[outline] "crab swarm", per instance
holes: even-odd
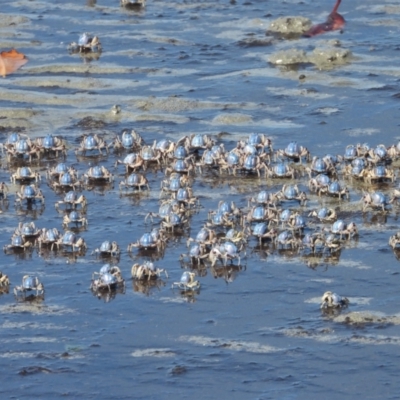
[[[263,134],[251,134],[235,143],[219,142],[211,136],[200,134],[185,136],[175,141],[165,138],[147,142],[137,131],[125,129],[113,138],[95,133],[82,135],[78,143],[69,142],[61,137],[49,135],[33,140],[26,134],[11,134],[0,146],[6,155],[4,165],[10,172],[10,187],[5,181],[0,184],[0,212],[13,214],[11,203],[23,219],[16,227],[8,243],[3,245],[4,253],[31,257],[35,249],[41,257],[66,257],[70,260],[86,256],[86,249],[91,248],[91,260],[107,259],[122,264],[93,274],[90,287],[95,295],[106,293],[106,300],[114,299],[116,291],[125,293],[125,282],[122,278],[130,268],[134,290],[148,294],[151,287],[162,288],[169,276],[161,262],[167,250],[177,244],[177,238],[184,238],[179,266],[187,270],[171,286],[190,298],[200,293],[201,280],[207,273],[231,283],[241,273],[245,273],[248,254],[258,252],[262,259],[272,255],[297,258],[313,269],[322,264],[337,264],[344,249],[356,245],[360,233],[355,213],[387,216],[398,211],[400,192],[396,187],[397,170],[393,167],[400,157],[400,143],[371,147],[366,144],[348,144],[340,155],[311,154],[307,148],[295,142],[274,150],[271,140]],[[118,244],[113,237],[106,237],[102,243],[86,243],[84,237],[87,230],[96,229],[96,222],[87,217],[88,210],[93,207],[87,199],[90,191],[100,191],[115,199],[116,206],[126,197],[135,198],[139,205],[144,197],[152,199],[151,206],[141,211],[145,231],[139,233],[133,228],[126,228],[126,243]],[[199,190],[200,186],[217,186],[227,183],[243,194],[213,201],[213,209],[206,210],[201,203],[208,195],[207,190]],[[37,277],[23,276],[22,285],[15,287],[16,297],[25,298],[28,292],[44,296],[44,287]],[[44,227],[39,216],[46,212],[58,213],[58,223],[52,227]],[[323,309],[342,304],[337,295],[326,292],[323,299]],[[400,232],[393,232],[388,241],[395,254],[399,256]],[[9,286],[9,271],[3,270],[1,277],[2,286]],[[355,205],[352,214],[344,210],[350,198]],[[83,37],[81,46],[99,46]],[[52,196],[59,198],[52,207],[45,199]],[[104,218],[113,218],[100,209],[95,211]],[[191,230],[194,218],[201,225]],[[132,257],[135,263],[127,265],[128,257]],[[43,176],[44,165],[48,171]]]

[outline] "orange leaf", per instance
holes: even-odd
[[[25,55],[21,53],[14,49],[8,51],[4,51],[0,53],[0,75],[5,76],[14,72],[28,62],[28,60]]]

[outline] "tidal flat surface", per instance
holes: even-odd
[[[117,0],[14,1],[2,4],[0,16],[0,50],[14,47],[28,56],[30,62],[17,72],[0,81],[0,140],[3,144],[9,134],[17,130],[35,138],[51,133],[64,138],[68,144],[67,162],[83,174],[91,165],[104,165],[116,175],[114,185],[82,191],[88,199],[88,228],[80,233],[89,246],[85,256],[69,257],[59,252],[1,255],[1,271],[10,277],[11,291],[0,296],[0,357],[2,398],[79,398],[87,399],[162,398],[298,399],[321,398],[397,398],[400,325],[399,262],[387,241],[398,229],[399,207],[392,206],[387,214],[376,211],[362,212],[361,197],[371,187],[339,179],[350,190],[350,200],[339,201],[309,193],[306,174],[295,181],[310,198],[306,208],[292,202],[288,207],[307,213],[324,205],[335,208],[340,218],[357,223],[359,238],[348,241],[335,257],[306,257],[293,251],[278,250],[267,244],[261,248],[250,238],[241,270],[221,268],[214,276],[209,267],[196,272],[201,285],[200,293],[188,297],[170,287],[184,272],[178,257],[187,251],[186,239],[196,235],[220,200],[230,200],[245,209],[249,198],[262,189],[275,192],[291,180],[274,180],[254,175],[236,176],[210,171],[194,174],[193,193],[200,198],[201,209],[190,218],[190,229],[170,236],[164,253],[154,263],[168,271],[169,278],[149,289],[129,280],[132,263],[146,261],[148,255],[126,253],[127,245],[152,228],[144,219],[148,212],[158,212],[160,183],[165,171],[146,170],[151,190],[140,195],[121,196],[118,183],[126,177],[122,167],[114,168],[115,161],[125,156],[112,151],[105,157],[76,157],[74,152],[83,134],[98,133],[109,143],[124,129],[136,129],[149,144],[164,137],[174,141],[188,134],[210,135],[229,150],[254,131],[271,138],[274,149],[283,149],[293,140],[308,148],[312,155],[343,154],[347,145],[368,142],[371,146],[396,144],[399,139],[400,59],[399,51],[400,11],[397,1],[343,1],[339,10],[347,22],[345,29],[312,38],[284,38],[266,33],[271,20],[285,16],[306,16],[316,23],[324,22],[334,3],[326,1],[151,1],[139,12],[122,9]],[[13,206],[19,185],[10,185],[9,206],[1,209],[0,245],[7,245],[19,222],[34,221],[37,227],[62,229],[62,216],[53,205],[63,197],[48,187],[44,173],[59,160],[44,160],[32,166],[44,176],[40,186],[46,197],[45,209],[20,211]],[[116,240],[123,250],[118,264],[126,281],[126,290],[111,299],[95,297],[89,289],[92,274],[105,263],[90,254],[105,240]],[[273,54],[293,49],[307,53],[332,46],[351,51],[348,62],[278,66],[268,63]],[[38,275],[45,286],[45,301],[17,303],[11,290],[27,274]],[[66,47],[84,32],[99,36],[103,50],[99,56],[70,55]],[[329,289],[349,298],[350,306],[338,314],[324,315],[319,308],[321,294]],[[3,155],[0,180],[7,182],[16,169]],[[398,183],[373,186],[388,195]],[[118,103],[123,111],[115,115],[109,110]],[[398,165],[391,165],[399,175]]]

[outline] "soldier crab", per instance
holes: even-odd
[[[290,142],[286,148],[282,150],[278,150],[276,154],[277,158],[288,158],[294,161],[294,162],[298,162],[298,161],[302,162],[302,158],[305,157],[306,161],[309,161],[310,157],[310,154],[307,148],[304,147],[299,145],[295,142]]]
[[[70,250],[73,252],[80,252],[86,250],[87,246],[83,238],[77,236],[74,232],[70,231],[66,231],[59,241],[58,240],[57,245],[61,246],[65,250]]]
[[[43,138],[37,138],[35,143],[40,152],[45,154],[45,155],[58,157],[60,151],[65,158],[67,153],[65,141],[62,138],[49,134]]]
[[[108,290],[109,291],[117,289],[119,287],[125,287],[125,282],[122,276],[120,268],[116,266],[112,266],[109,264],[105,264],[100,270],[99,272],[94,272],[92,275],[92,279],[90,289],[95,292]]]
[[[295,200],[299,201],[301,205],[306,205],[307,200],[307,196],[305,192],[299,190],[298,186],[296,185],[283,185],[282,189],[274,195],[281,201],[286,200],[290,201]]]
[[[307,215],[310,217],[316,217],[319,221],[324,222],[332,222],[336,220],[337,219],[337,215],[334,209],[330,208],[326,208],[324,207],[320,209],[312,211]]]
[[[63,221],[63,228],[68,228],[70,224],[74,224],[75,226],[76,227],[80,227],[79,226],[84,228],[88,223],[86,218],[79,212],[74,210],[69,213],[69,214],[64,216]]]
[[[114,150],[118,151],[123,149],[128,150],[132,150],[136,148],[140,147],[143,142],[142,138],[137,132],[133,130],[129,131],[128,129],[125,129],[122,133],[120,138],[117,136],[114,141]]]
[[[24,240],[28,240],[35,241],[38,236],[40,235],[41,231],[42,230],[37,229],[33,221],[28,223],[19,223],[18,227],[15,230],[14,235],[17,236],[22,236]]]
[[[84,175],[85,180],[87,184],[90,183],[110,183],[112,182],[114,178],[112,173],[107,170],[104,166],[96,166],[89,168],[89,169]]]
[[[119,257],[120,255],[120,249],[116,241],[111,242],[107,240],[102,243],[100,247],[95,249],[92,254],[95,254],[104,257],[108,257],[106,256],[113,257]]]
[[[25,201],[28,203],[36,203],[37,200],[43,204],[45,199],[40,189],[39,189],[33,184],[30,185],[22,185],[19,192],[16,193],[16,197],[15,202],[16,205],[21,205],[22,202]]]
[[[210,251],[209,255],[209,259],[212,267],[215,265],[218,260],[222,261],[226,267],[228,260],[232,263],[234,259],[237,259],[239,265],[241,259],[240,254],[240,250],[238,250],[237,246],[228,240],[227,242],[214,246]]]
[[[363,203],[363,212],[365,212],[368,208],[375,209],[380,209],[384,212],[386,211],[385,207],[387,206],[388,202],[385,195],[381,192],[364,192],[362,197],[360,201]]]
[[[268,230],[268,224],[265,222],[261,222],[256,224],[253,228],[248,228],[249,233],[257,238],[258,238],[260,246],[262,245],[262,241],[265,240],[270,239],[268,240],[274,241],[278,234],[278,231],[274,228]]]
[[[101,44],[99,39],[97,36],[91,37],[90,37],[88,33],[82,33],[78,39],[78,43],[74,42],[70,43],[68,46],[68,50],[72,53],[80,53],[97,52],[101,52]]]
[[[56,228],[52,228],[48,229],[43,228],[37,240],[38,245],[40,249],[45,246],[49,246],[52,251],[55,245],[58,249],[61,236],[59,232]]]
[[[125,189],[131,189],[141,191],[143,187],[148,189],[149,191],[149,188],[148,179],[143,175],[139,173],[131,173],[126,179],[126,180],[120,182],[119,185],[120,190]]]
[[[159,251],[162,250],[165,244],[165,240],[163,236],[164,235],[159,234],[155,235],[157,234],[153,233],[146,233],[142,235],[140,239],[136,242],[133,242],[128,245],[127,251],[131,252],[132,248],[136,247],[143,250],[155,250]]]
[[[78,204],[79,206],[80,204],[82,209],[85,209],[87,205],[87,201],[85,196],[84,195],[80,195],[80,197],[75,191],[71,191],[66,193],[63,200],[57,201],[55,204],[55,208],[59,211],[60,206],[63,205],[68,209],[74,208],[73,209],[77,208]]]
[[[306,168],[306,171],[311,179],[313,175],[314,174],[316,174],[337,175],[337,172],[335,167],[331,159],[329,158],[319,158],[315,156],[312,160],[311,165],[311,166]]]
[[[20,235],[13,235],[11,238],[11,244],[3,246],[4,253],[9,254],[15,251],[20,251],[20,250],[24,251],[28,249],[30,250],[33,246],[32,242]]]
[[[195,280],[195,273],[186,271],[182,274],[180,281],[179,282],[175,282],[172,284],[172,288],[176,287],[181,290],[184,291],[191,291],[198,290],[200,287],[200,282]]]
[[[78,178],[74,171],[74,170],[69,171],[60,173],[60,174],[57,180],[51,181],[49,182],[49,186],[51,186],[53,190],[71,190],[69,189],[75,190],[82,185]]]
[[[75,154],[78,156],[79,155],[85,156],[87,152],[92,152],[96,150],[98,151],[100,155],[103,155],[103,151],[104,149],[107,155],[108,153],[108,146],[102,138],[101,138],[96,134],[92,135],[84,135],[81,142],[79,147],[75,150]]]
[[[321,304],[320,308],[323,309],[338,309],[347,307],[349,305],[349,301],[346,297],[342,297],[330,291],[326,291],[323,295],[321,299]]]
[[[337,220],[337,221],[333,223],[329,231],[333,234],[339,236],[341,240],[343,236],[347,236],[348,240],[350,238],[358,235],[358,230],[356,224],[353,222],[347,224],[342,220]]]
[[[31,168],[29,167],[18,167],[16,173],[12,174],[10,178],[11,182],[15,184],[18,182],[19,183],[28,183],[33,180],[37,182],[41,180],[41,175],[37,172],[33,172]]]
[[[283,163],[278,163],[280,164],[275,165],[271,168],[267,168],[267,176],[270,178],[289,178],[294,179],[296,175],[296,170],[288,165]]]
[[[20,286],[15,286],[14,289],[14,294],[18,299],[22,293],[23,299],[27,298],[27,293],[29,294],[34,291],[36,293],[31,296],[43,296],[44,294],[44,287],[42,283],[40,282],[39,278],[35,276],[25,275],[22,279],[22,285]]]
[[[165,269],[156,268],[154,264],[151,262],[146,261],[141,265],[137,263],[132,266],[131,270],[131,274],[133,279],[142,280],[154,280],[160,278],[161,274],[164,273],[168,279],[168,275]]]
[[[341,187],[340,183],[337,181],[333,181],[326,187],[319,189],[318,194],[320,196],[324,194],[330,196],[335,197],[339,197],[337,198],[341,199],[346,196],[348,200],[349,198],[349,190],[345,187]]]

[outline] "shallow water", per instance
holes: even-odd
[[[85,256],[74,259],[50,252],[46,257],[1,255],[1,271],[9,276],[13,288],[25,274],[37,274],[46,286],[45,302],[17,303],[12,294],[0,295],[1,335],[0,365],[3,371],[2,398],[32,398],[32,392],[43,398],[73,397],[106,399],[123,398],[279,398],[396,397],[400,333],[398,277],[399,264],[387,241],[398,230],[398,208],[384,216],[377,212],[362,213],[359,200],[366,185],[349,185],[350,201],[340,202],[311,195],[307,210],[324,204],[336,207],[340,215],[359,226],[359,239],[348,242],[338,258],[309,260],[286,251],[260,250],[252,239],[247,248],[246,268],[230,277],[214,279],[210,269],[200,278],[201,292],[189,298],[169,288],[183,273],[178,256],[186,251],[186,237],[195,235],[221,199],[234,200],[239,207],[247,206],[247,199],[263,187],[275,192],[286,182],[246,177],[218,176],[211,172],[196,174],[192,192],[199,196],[202,209],[190,219],[190,232],[170,238],[164,256],[155,263],[168,271],[169,279],[144,295],[129,279],[133,260],[124,249],[151,228],[143,220],[148,211],[157,212],[161,172],[147,172],[151,191],[140,196],[120,196],[118,182],[124,178],[123,167],[117,168],[114,186],[84,192],[88,199],[88,229],[80,233],[89,245]],[[69,146],[67,162],[83,173],[97,162],[111,169],[119,155],[75,158],[74,151],[82,134],[95,131],[104,134],[108,143],[125,128],[136,129],[148,143],[165,136],[174,141],[192,132],[217,136],[228,150],[251,132],[262,132],[271,138],[275,149],[283,149],[292,139],[307,147],[312,155],[343,154],[346,145],[360,143],[393,145],[399,138],[399,10],[396,1],[377,6],[371,0],[343,2],[340,11],[347,21],[343,34],[336,32],[310,39],[285,40],[264,34],[273,19],[287,15],[302,15],[322,23],[332,6],[329,2],[204,2],[190,1],[166,2],[149,0],[145,10],[137,13],[120,8],[117,0],[79,1],[17,1],[3,5],[0,16],[0,49],[15,47],[29,57],[29,63],[16,73],[0,81],[0,123],[1,143],[15,128],[36,137],[51,133],[65,137]],[[123,250],[119,265],[126,280],[126,291],[108,302],[93,296],[89,288],[91,276],[103,263],[90,254],[105,239],[117,240]],[[40,185],[47,199],[44,211],[17,212],[13,204],[16,185],[10,185],[10,206],[3,210],[0,243],[6,245],[17,223],[34,220],[39,228],[61,227],[61,218],[52,205],[63,197],[49,189],[45,180]],[[317,47],[331,46],[337,40],[353,54],[346,65],[276,67],[267,62],[271,54],[293,48],[311,52]],[[104,50],[97,60],[68,54],[67,45],[85,31],[99,36]],[[349,297],[350,307],[339,315],[322,315],[319,308],[320,297],[327,289]],[[8,181],[15,168],[3,159],[0,181]],[[57,161],[43,161],[36,167],[42,174]],[[113,104],[121,104],[122,112],[114,116],[110,111]],[[381,187],[387,194],[396,184]],[[302,177],[299,184],[304,189],[308,178]]]

